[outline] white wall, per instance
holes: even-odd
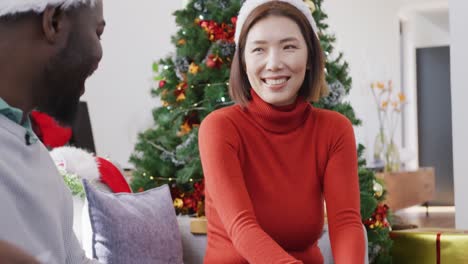
[[[152,73],[151,68],[153,61],[166,55],[173,50],[169,37],[176,32],[175,19],[172,13],[183,6],[181,0],[162,1],[158,0],[139,0],[137,5],[134,1],[120,0],[104,1],[104,13],[107,24],[102,40],[104,55],[99,68],[92,77],[88,80],[86,93],[81,100],[88,102],[97,154],[111,158],[124,167],[130,167],[128,160],[134,146],[138,132],[142,131],[153,123],[151,111],[160,102],[155,98],[151,98],[150,93]]]
[[[456,216],[456,228],[463,229],[468,229],[468,194],[466,191],[468,184],[468,179],[467,175],[468,169],[468,160],[467,156],[468,144],[468,120],[467,116],[468,108],[466,101],[468,97],[467,80],[467,69],[466,64],[468,60],[468,37],[465,30],[468,26],[468,18],[466,14],[468,10],[468,1],[464,0],[450,0],[449,4],[450,10],[451,50],[451,70],[452,92],[452,119],[453,141],[454,177]]]
[[[363,125],[355,130],[358,141],[366,146],[367,150],[366,156],[371,162],[374,140],[378,131],[377,107],[371,94],[370,83],[374,81],[380,81],[393,80],[395,89],[400,87],[399,29],[399,20],[397,14],[399,6],[395,1],[379,0],[326,0],[323,5],[324,10],[329,16],[328,22],[330,29],[337,37],[336,50],[344,52],[344,57],[350,66],[350,74],[353,79],[352,89],[348,99],[355,110],[358,117],[363,120]],[[402,134],[397,134],[396,139],[398,143]]]

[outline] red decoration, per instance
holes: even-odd
[[[203,180],[193,184],[193,190],[189,191],[184,191],[177,187],[177,185],[173,183],[170,188],[171,194],[173,200],[179,199],[183,201],[183,206],[175,208],[177,213],[188,214],[196,214],[199,216],[204,216],[204,207],[203,205],[205,197],[204,191],[205,185]]]
[[[191,127],[196,126],[200,124],[200,119],[197,111],[193,111],[189,113],[185,119],[185,120]]]
[[[183,198],[184,206],[185,207],[192,211],[196,211],[197,207],[197,203],[194,198],[190,196]]]
[[[109,161],[105,159],[100,157],[96,157],[96,162],[97,162],[100,175],[100,181],[107,185],[111,189],[113,193],[122,193],[120,192],[128,193],[132,192],[122,173],[114,164]]]
[[[216,65],[214,61],[210,59],[209,58],[206,62],[207,67],[211,68],[215,68]]]
[[[441,264],[441,242],[440,244],[441,240],[440,242],[441,237],[441,233],[437,233],[436,242],[436,262],[437,264]]]
[[[223,61],[219,56],[214,54],[210,54],[207,59],[206,62],[207,67],[211,68],[215,68],[219,69],[223,63]]]
[[[390,226],[389,222],[387,220],[387,215],[389,208],[386,204],[379,204],[372,215],[370,219],[364,221],[364,224],[372,229],[377,228],[386,228]]]
[[[201,20],[197,23],[208,33],[208,37],[210,41],[215,42],[219,40],[223,40],[229,42],[234,42],[235,28],[235,23],[232,24],[234,25],[229,25],[225,23],[220,24],[219,26],[217,22],[210,20]],[[236,22],[238,18],[233,18],[230,20]]]
[[[36,111],[31,111],[31,118],[33,129],[35,133],[43,143],[45,145],[50,148],[60,147],[66,144],[71,139],[72,135],[72,130],[68,127],[64,127],[60,125],[50,116],[44,113]]]
[[[186,82],[182,82],[180,83],[179,83],[174,91],[174,95],[177,97],[181,94],[185,94],[185,90],[188,88],[188,84]]]
[[[166,84],[166,81],[165,80],[161,80],[159,83],[159,88],[163,88]]]
[[[204,199],[205,194],[204,191],[205,187],[203,179],[201,182],[198,182],[194,184],[194,191],[193,195],[196,200],[200,200]]]

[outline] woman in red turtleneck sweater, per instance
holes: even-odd
[[[239,14],[236,35],[237,50],[231,67],[230,92],[237,105],[217,110],[207,116],[201,125],[199,133],[199,145],[206,185],[206,213],[208,221],[208,244],[205,259],[206,264],[256,263],[323,263],[323,258],[317,245],[324,223],[323,202],[326,201],[331,244],[335,263],[358,264],[364,263],[365,241],[361,222],[355,139],[351,123],[339,113],[313,108],[307,100],[316,100],[327,91],[324,87],[324,63],[312,16],[301,0],[266,1],[262,0],[247,0]]]

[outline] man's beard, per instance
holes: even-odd
[[[48,114],[60,123],[64,125],[71,125],[75,120],[78,109],[79,101],[84,83],[92,68],[92,62],[87,56],[89,53],[83,48],[87,45],[80,41],[78,35],[73,32],[70,35],[66,46],[54,56],[46,66],[44,70],[42,82],[43,86],[43,91],[38,91],[39,95],[35,98],[38,98],[37,110]]]

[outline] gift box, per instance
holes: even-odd
[[[207,221],[206,217],[201,217],[197,218],[191,218],[190,223],[190,230],[192,234],[202,235],[206,235],[207,233]]]
[[[421,228],[406,230],[392,231],[390,235],[394,243],[393,245],[392,254],[393,263],[404,264],[408,263],[415,264],[468,264],[468,231],[457,230],[453,229],[433,229]]]

